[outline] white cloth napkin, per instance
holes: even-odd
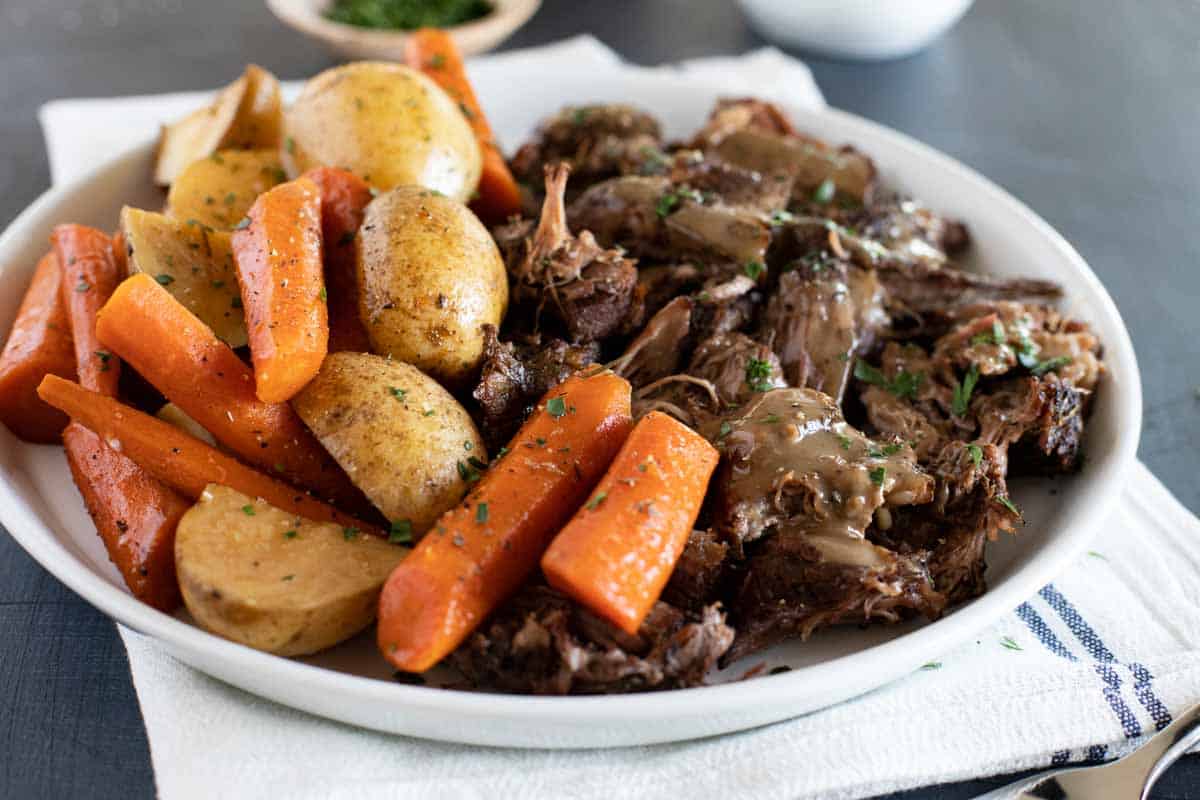
[[[153,641],[121,627],[149,739],[159,794],[165,800],[218,797],[359,798],[659,798],[686,789],[689,799],[855,797],[1123,752],[1200,695],[1200,523],[1139,463],[1128,478],[1125,496],[1089,555],[1080,558],[1067,573],[973,641],[946,655],[939,665],[855,700],[798,719],[739,734],[680,744],[594,751],[503,750],[437,743],[367,732],[284,708],[213,680],[167,657]],[[197,106],[209,93],[54,102],[41,109],[54,181],[72,178],[103,156]],[[823,102],[807,68],[773,49],[741,57],[697,60],[674,67],[732,92],[784,97],[797,104]],[[601,70],[631,69],[595,39],[584,37],[543,48],[477,59],[469,68],[479,82],[514,82],[550,69]]]

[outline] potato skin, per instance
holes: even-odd
[[[375,619],[379,592],[388,575],[409,550],[335,524],[298,520],[293,515],[229,488],[210,484],[199,500],[179,521],[175,544],[176,568],[186,608],[202,627],[225,638],[267,652],[286,656],[307,655],[330,647],[362,631]]]
[[[407,362],[451,385],[461,385],[471,376],[482,358],[484,343],[483,324],[499,326],[508,305],[507,274],[496,244],[484,226],[467,207],[447,197],[416,186],[402,186],[380,195],[369,204],[355,244],[361,315],[373,352]]]
[[[468,413],[443,387],[411,365],[370,354],[343,352],[328,355],[318,375],[292,400],[293,408],[354,482],[390,521],[409,520],[414,535],[425,533],[443,512],[457,504],[469,487],[463,476],[472,474],[471,460],[488,461],[484,443]]]
[[[324,71],[307,82],[300,96],[285,114],[284,157],[293,176],[322,165],[346,168],[377,189],[386,190],[402,184],[420,184],[466,202],[476,190],[482,167],[482,156],[469,124],[458,107],[443,90],[419,72],[399,64],[380,62],[355,62]]]

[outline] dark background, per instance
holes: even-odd
[[[932,48],[910,59],[880,64],[855,64],[805,57],[830,103],[908,133],[975,168],[1026,202],[1072,242],[1108,287],[1129,326],[1141,365],[1146,401],[1140,456],[1192,511],[1200,510],[1200,327],[1196,319],[1200,281],[1200,5],[1194,0],[1052,0],[980,0],[959,25]],[[47,187],[50,179],[35,110],[52,98],[117,95],[211,88],[229,81],[246,61],[256,61],[284,79],[306,78],[335,62],[322,49],[283,27],[255,0],[0,0],[0,228]],[[146,740],[123,648],[112,623],[41,570],[7,535],[0,535],[0,797],[153,797],[153,780]],[[601,3],[548,0],[535,18],[504,46],[531,46],[588,30],[634,63],[655,63],[711,54],[742,52],[763,44],[731,3],[718,0],[649,0]],[[1194,757],[1173,768],[1155,791],[1155,798],[1200,797],[1200,760]],[[906,793],[904,798],[967,798],[1001,782],[993,779]]]

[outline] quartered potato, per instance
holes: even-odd
[[[473,374],[484,352],[483,325],[500,326],[508,301],[507,273],[495,241],[471,210],[455,200],[418,186],[402,186],[380,195],[369,204],[356,243],[361,315],[373,352],[407,362],[449,384],[459,384]]]
[[[121,229],[126,245],[129,272],[146,272],[214,331],[216,336],[235,348],[247,344],[247,337],[240,293],[233,262],[229,232],[215,230],[196,222],[188,222],[152,212],[125,207],[121,215]]]
[[[488,459],[483,442],[468,413],[443,387],[411,365],[368,354],[344,352],[328,355],[317,376],[291,401],[294,409],[349,476],[386,517],[418,535],[426,531],[442,513],[459,502]]]
[[[330,69],[311,79],[286,114],[284,155],[289,171],[294,175],[322,165],[345,168],[382,191],[404,184],[419,184],[466,202],[474,193],[480,177],[482,157],[470,125],[459,108],[441,88],[420,73],[400,64],[377,62],[357,62]]]
[[[212,484],[179,522],[175,545],[176,568],[185,605],[199,624],[213,633],[256,649],[285,656],[305,655],[328,648],[360,632],[375,619],[380,588],[394,567],[406,556],[408,549],[338,525],[303,520],[232,489]]]
[[[281,137],[282,103],[278,81],[272,74],[255,65],[249,65],[243,75],[218,93],[212,104],[196,111],[176,123],[163,127],[156,160],[155,181],[162,186],[170,185],[185,168],[193,162],[205,158],[220,149],[278,148]]]
[[[251,150],[221,150],[191,164],[180,173],[170,188],[167,201],[167,214],[181,220],[194,220],[214,228],[224,230],[232,229],[242,220],[258,196],[287,178],[276,150],[270,149]]]

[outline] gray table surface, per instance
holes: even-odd
[[[1024,200],[1076,245],[1112,293],[1130,329],[1142,369],[1146,401],[1140,456],[1191,510],[1200,510],[1200,329],[1196,308],[1200,295],[1200,9],[1195,0],[1076,0],[981,0],[956,28],[928,51],[903,61],[863,65],[807,58],[830,103],[906,132],[972,166]],[[99,96],[209,88],[227,81],[245,61],[258,62],[284,78],[304,78],[334,63],[325,52],[282,27],[254,0],[2,0],[0,15],[0,227],[48,186],[47,162],[35,115],[39,104],[57,97]],[[146,739],[122,646],[111,623],[32,562],[7,535],[0,535],[0,797],[151,797],[154,788]],[[549,0],[530,24],[505,45],[521,48],[589,30],[633,62],[654,63],[717,53],[739,53],[763,44],[732,3],[715,0],[652,0],[593,3]],[[1200,758],[1175,766],[1155,791],[1157,798],[1200,797]],[[997,778],[907,792],[905,798],[965,798],[998,784]]]

